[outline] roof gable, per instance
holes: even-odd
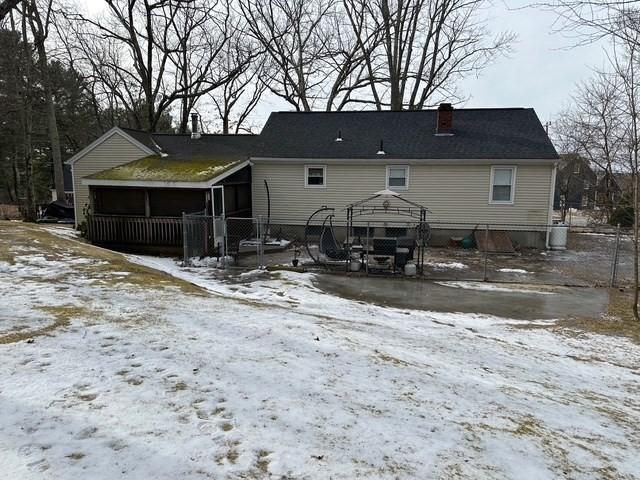
[[[129,133],[118,127],[113,127],[93,142],[70,158],[65,163],[72,165],[109,139],[116,135],[118,135],[127,140],[140,149],[144,153],[151,155],[157,152],[145,145],[135,138],[130,135]]]

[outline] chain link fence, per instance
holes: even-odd
[[[200,213],[184,215],[184,264],[193,266],[206,265],[229,269],[293,268],[305,270],[340,271],[355,275],[372,275],[379,274],[427,278],[438,281],[483,281],[583,286],[615,286],[628,283],[632,270],[630,237],[622,232],[611,235],[579,232],[570,233],[566,250],[548,251],[551,231],[554,225],[510,225],[407,221],[403,222],[355,221],[349,225],[345,220],[330,216],[305,224],[289,220],[260,217],[240,218],[217,218]]]

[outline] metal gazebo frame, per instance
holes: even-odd
[[[379,214],[390,214],[408,217],[418,220],[418,226],[416,229],[416,238],[417,254],[416,263],[420,273],[423,273],[426,245],[430,236],[430,227],[427,221],[427,215],[430,211],[422,205],[404,198],[397,192],[387,189],[375,193],[371,196],[355,203],[349,205],[345,208],[347,216],[347,221],[346,244],[351,252],[350,243],[350,237],[353,230],[353,219],[363,216]],[[403,202],[402,206],[391,206],[390,200],[386,200],[380,205],[371,204],[375,200],[384,197],[391,197]],[[347,260],[347,269],[349,269],[349,260]]]

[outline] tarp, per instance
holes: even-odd
[[[62,220],[74,220],[74,208],[61,201],[57,200],[47,205],[43,213],[43,220],[51,220],[55,219]]]

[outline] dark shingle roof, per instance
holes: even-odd
[[[120,129],[127,133],[130,136],[145,146],[155,151],[158,150],[151,138],[151,134],[147,132],[128,128],[120,127]]]
[[[279,112],[271,114],[260,136],[260,143],[253,156],[260,157],[304,158],[380,158],[376,155],[382,139],[384,143],[385,158],[428,159],[547,159],[556,160],[558,156],[534,110],[522,108],[503,108],[499,109],[456,109],[453,113],[453,136],[436,136],[436,110],[413,111],[317,112]],[[343,138],[342,142],[335,142],[339,130]]]
[[[254,135],[212,134],[202,134],[199,139],[192,139],[190,134],[167,134],[151,133],[125,128],[120,128],[125,132],[139,142],[168,159],[196,159],[203,158],[215,160],[235,160],[248,158],[254,151],[258,136]]]
[[[255,135],[236,135],[232,134],[226,135],[222,134],[216,135],[203,134],[199,139],[192,139],[190,135],[170,134],[153,134],[153,139],[157,145],[161,148],[162,152],[176,158],[197,158],[204,157],[208,158],[225,159],[233,158],[238,159],[245,159],[252,155],[259,137]]]

